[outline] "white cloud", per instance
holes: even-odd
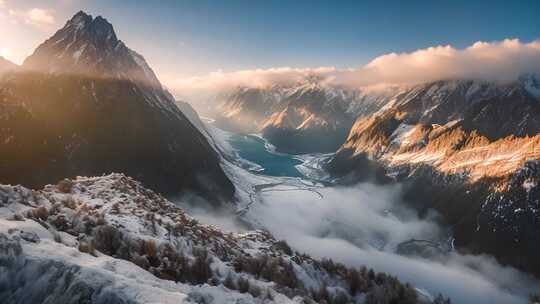
[[[332,67],[322,67],[314,69],[299,69],[288,67],[280,67],[278,68],[247,70],[243,70],[231,72],[216,71],[204,76],[173,80],[168,83],[170,87],[176,90],[213,90],[211,91],[221,90],[237,86],[245,86],[262,87],[274,84],[284,84],[298,81],[311,74],[320,75],[324,75],[332,73],[337,70]]]
[[[383,55],[374,59],[366,65],[355,69],[339,70],[332,67],[310,68],[301,69],[288,67],[227,72],[218,71],[204,76],[166,81],[166,83],[174,92],[187,94],[194,91],[214,91],[237,86],[247,86],[258,87],[276,83],[287,83],[294,82],[310,74],[321,76],[331,83],[355,88],[365,86],[385,84],[413,84],[444,79],[457,78],[480,79],[498,81],[510,81],[516,79],[522,73],[540,72],[540,40],[525,43],[515,39],[507,39],[502,41],[490,42],[477,42],[464,49],[457,49],[451,46],[437,46],[419,50],[409,53],[392,53]]]
[[[480,79],[494,81],[510,81],[514,80],[523,73],[540,72],[540,40],[524,43],[516,39],[507,39],[502,41],[489,43],[485,42],[477,42],[470,46],[461,50],[449,46],[440,46],[423,49],[410,53],[403,53],[399,54],[393,53],[378,57],[365,66],[359,69],[344,75],[343,82],[350,85],[367,85],[377,83],[415,83],[453,78]]]
[[[378,271],[384,271],[427,291],[433,295],[441,292],[445,295],[451,297],[453,303],[495,304],[525,303],[527,294],[535,290],[539,283],[532,278],[510,267],[504,267],[497,263],[493,257],[482,255],[474,256],[453,252],[434,255],[431,259],[407,257],[394,253],[397,244],[411,239],[436,240],[446,239],[445,230],[441,228],[432,220],[418,218],[415,213],[405,208],[399,197],[399,186],[377,186],[367,183],[351,187],[337,187],[318,189],[323,198],[306,191],[265,191],[262,204],[253,205],[251,211],[268,230],[278,238],[287,240],[294,248],[319,258],[328,257],[351,266],[367,265]],[[376,250],[384,245],[384,250]]]
[[[26,12],[26,19],[25,21],[30,24],[37,25],[47,25],[54,24],[55,22],[54,11],[52,10],[36,8],[33,8]]]
[[[18,24],[25,24],[41,29],[54,25],[56,23],[55,16],[55,11],[51,9],[35,8],[30,8],[32,9],[24,10],[8,9],[7,11],[11,23]]]

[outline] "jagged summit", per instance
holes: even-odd
[[[64,28],[68,28],[75,27],[75,30],[79,30],[81,29],[88,28],[88,30],[93,31],[95,35],[93,37],[100,41],[99,42],[107,43],[108,42],[114,43],[118,43],[118,40],[114,31],[112,24],[108,22],[104,17],[98,16],[94,18],[88,14],[83,11],[80,11],[69,20]]]
[[[91,15],[87,13],[82,10],[81,10],[75,14],[67,23],[75,23],[87,22],[91,22],[93,19]],[[99,16],[100,18],[102,17],[100,16]]]
[[[24,62],[22,66],[26,69],[58,74],[65,73],[86,75],[96,77],[110,77],[120,79],[126,79],[158,87],[162,87],[156,76],[143,57],[127,47],[117,36],[111,23],[101,16],[93,17],[85,12],[80,11],[67,21],[64,27],[43,43]]]
[[[98,175],[115,171],[137,177],[149,187],[164,194],[193,193],[215,203],[232,200],[234,187],[221,168],[218,155],[206,138],[189,120],[175,104],[175,100],[170,93],[163,89],[155,75],[142,57],[127,47],[116,35],[112,25],[102,17],[93,17],[80,11],[49,39],[42,43],[24,63],[21,71],[0,79],[0,112],[3,116],[0,120],[0,176],[1,182],[38,187],[53,182],[65,176]],[[40,167],[40,174],[33,174],[30,168]]]

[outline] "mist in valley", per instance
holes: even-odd
[[[248,212],[251,219],[259,223],[278,239],[284,239],[297,251],[308,254],[316,258],[327,258],[355,267],[365,266],[397,276],[401,280],[411,283],[422,293],[429,297],[433,297],[440,293],[451,298],[454,303],[525,303],[528,297],[540,284],[536,279],[513,268],[500,265],[493,257],[486,255],[473,255],[459,252],[453,249],[451,229],[440,226],[437,222],[438,215],[433,212],[422,219],[400,199],[400,184],[380,186],[369,182],[348,186],[315,187],[308,191],[289,184],[285,180],[283,184],[267,188],[260,192],[260,202],[253,204]],[[225,230],[237,232],[247,231],[251,227],[241,224],[242,220],[235,220],[234,210],[216,210],[209,204],[188,205],[183,198],[180,203],[189,213],[204,223],[215,225]]]

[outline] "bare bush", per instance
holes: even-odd
[[[147,259],[144,257],[137,254],[136,254],[132,256],[131,261],[138,266],[144,269],[148,269],[150,266],[150,265]]]
[[[212,271],[210,267],[211,260],[208,255],[208,251],[204,249],[200,249],[193,252],[196,257],[194,263],[190,267],[191,279],[190,281],[195,284],[202,284],[207,282],[212,276]]]
[[[71,193],[73,187],[73,183],[72,181],[68,179],[61,180],[63,181],[58,182],[57,186],[58,190],[62,193]]]
[[[99,227],[95,229],[94,242],[96,249],[108,255],[114,255],[121,246],[122,239],[122,235],[120,231],[116,228],[109,225],[99,226]]]
[[[43,206],[40,206],[42,207],[32,209],[32,217],[36,219],[39,219],[45,221],[48,219],[49,214],[47,209]]]
[[[237,288],[236,284],[230,272],[227,276],[223,283],[223,285],[229,289],[234,290],[238,289]]]
[[[62,236],[58,233],[53,233],[53,237],[54,241],[58,243],[62,243]]]
[[[278,249],[282,251],[286,254],[290,256],[293,254],[293,250],[291,248],[285,240],[281,240],[274,243],[274,246]]]
[[[142,247],[144,255],[145,255],[148,257],[156,257],[157,253],[157,249],[156,244],[154,240],[143,240],[143,244]]]
[[[90,242],[81,242],[78,248],[80,252],[87,253],[93,255],[95,255],[95,249],[94,245]]]
[[[79,205],[75,200],[73,197],[69,196],[62,201],[63,206],[70,209],[74,210],[77,209],[78,205]]]
[[[248,292],[250,288],[250,284],[248,280],[242,277],[240,277],[237,282],[238,291],[242,293],[246,293]]]

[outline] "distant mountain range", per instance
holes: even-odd
[[[327,152],[333,152],[344,142],[355,118],[361,113],[366,114],[379,108],[390,90],[381,93],[368,95],[360,91],[332,87],[324,84],[318,78],[309,77],[304,81],[293,85],[285,86],[274,85],[267,88],[238,88],[218,97],[220,104],[216,113],[217,124],[223,128],[243,133],[261,133],[280,151],[292,153]]]
[[[487,252],[497,256],[501,261],[540,275],[540,226],[540,79],[538,74],[528,74],[508,83],[499,83],[477,80],[448,80],[377,90],[337,88],[314,79],[290,86],[271,86],[267,88],[238,88],[220,97],[218,121],[222,126],[245,132],[260,132],[280,151],[296,153],[337,151],[327,167],[333,177],[340,182],[348,183],[368,179],[383,182],[399,181],[405,184],[403,197],[422,214],[434,209],[441,213],[443,222],[453,229],[457,246],[477,252]]]
[[[163,88],[152,70],[142,56],[131,50],[117,37],[111,24],[102,17],[93,17],[80,11],[50,38],[39,46],[17,71],[5,73],[0,82],[0,181],[4,183],[18,183],[33,187],[40,187],[67,177],[74,177],[78,175],[99,175],[112,172],[123,172],[140,180],[153,189],[168,194],[194,193],[212,201],[232,200],[235,188],[221,169],[219,156],[206,139],[175,104],[174,98]]]

